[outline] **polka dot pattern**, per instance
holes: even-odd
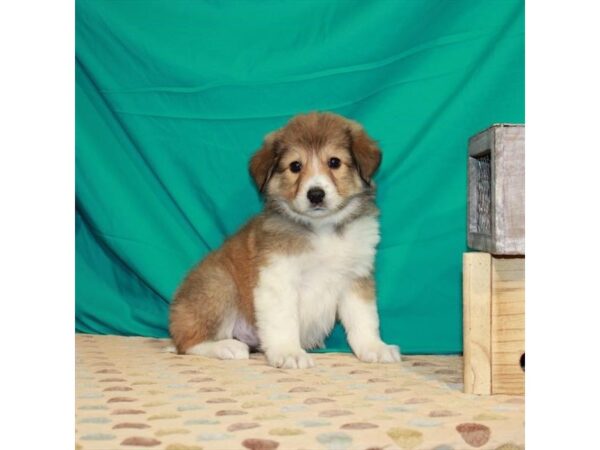
[[[317,449],[359,450],[378,449],[427,450],[524,450],[524,402],[521,396],[477,396],[462,394],[462,359],[457,356],[406,356],[400,365],[365,364],[348,354],[313,354],[317,367],[302,371],[276,369],[267,365],[263,355],[254,354],[246,361],[219,361],[196,356],[181,356],[162,351],[168,344],[167,340],[129,337],[76,335],[76,449],[83,450],[151,448],[173,450],[246,449],[252,450]]]

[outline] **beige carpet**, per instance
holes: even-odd
[[[182,356],[161,352],[167,340],[128,337],[76,335],[76,449],[131,449],[147,447],[174,450],[209,449],[227,450],[232,449],[330,449],[348,450],[384,449],[444,450],[481,449],[516,450],[524,447],[524,399],[518,396],[475,396],[462,393],[462,364],[459,356],[405,356],[403,363],[396,365],[363,364],[348,354],[315,354],[316,368],[304,370],[279,370],[267,365],[262,355],[256,354],[248,361],[222,361],[193,356]]]

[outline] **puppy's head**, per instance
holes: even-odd
[[[267,135],[261,148],[255,153],[250,162],[250,171],[259,189],[269,201],[274,202],[291,214],[313,220],[331,216],[343,210],[353,198],[373,189],[372,177],[381,162],[381,153],[376,144],[366,133],[358,123],[331,113],[310,113],[292,118],[284,127]]]

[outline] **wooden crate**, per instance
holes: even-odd
[[[488,253],[470,252],[463,255],[463,329],[464,351],[464,388],[466,393],[481,394],[524,394],[525,313],[524,288],[524,257],[498,257]]]
[[[512,255],[525,255],[525,216],[524,185],[525,157],[524,140],[525,130],[523,125],[509,124],[496,124],[470,138],[468,146],[468,244],[470,248],[495,254]]]

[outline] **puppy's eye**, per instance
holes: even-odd
[[[294,162],[290,163],[290,169],[293,173],[297,173],[301,171],[302,167],[302,165],[301,163],[297,161],[292,161]]]
[[[331,157],[328,162],[328,166],[333,169],[336,169],[340,167],[341,166],[341,162],[339,158],[335,157]]]

